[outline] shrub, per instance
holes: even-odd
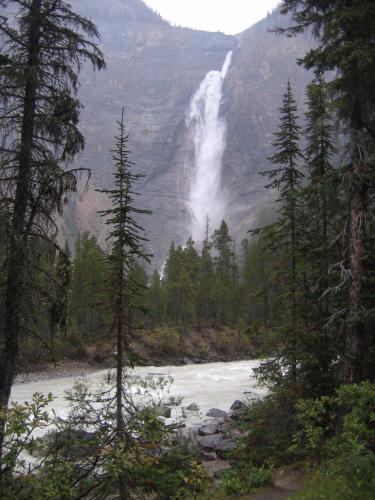
[[[251,464],[247,464],[241,468],[228,471],[224,473],[221,484],[221,488],[225,495],[244,495],[254,490],[271,484],[273,471],[271,467],[262,466],[257,468]]]
[[[164,328],[160,328],[151,333],[147,334],[143,339],[144,344],[153,354],[160,355],[175,356],[181,354],[182,347],[181,336],[179,332],[171,328],[166,327]]]
[[[294,407],[297,400],[297,395],[295,391],[292,387],[284,388],[276,390],[261,400],[253,403],[243,417],[243,427],[249,433],[244,440],[245,449],[243,453],[245,458],[258,466],[264,465],[267,461],[271,460],[275,465],[287,462],[291,459],[289,449],[293,435],[296,429],[294,417],[295,411]]]
[[[311,487],[305,492],[299,494],[295,497],[301,500],[313,500],[324,499],[335,500],[348,499],[373,500],[375,489],[375,455],[374,451],[375,437],[375,384],[364,382],[358,385],[343,386],[338,389],[334,397],[324,397],[314,400],[300,400],[296,406],[297,412],[296,419],[299,429],[294,435],[293,444],[294,451],[311,459],[319,459],[321,464],[312,476]]]

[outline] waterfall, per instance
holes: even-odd
[[[194,141],[194,158],[192,166],[192,176],[190,194],[188,203],[192,218],[192,224],[191,231],[194,241],[202,241],[205,229],[207,216],[209,217],[211,228],[217,227],[225,214],[226,205],[225,198],[221,190],[221,178],[222,160],[226,145],[226,123],[220,116],[220,109],[223,83],[231,62],[232,50],[227,55],[221,71],[209,71],[191,101],[187,125],[191,128]]]

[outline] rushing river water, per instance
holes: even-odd
[[[243,399],[249,396],[260,396],[265,394],[265,389],[258,387],[254,378],[253,369],[260,364],[258,360],[250,360],[248,361],[225,362],[178,366],[150,367],[136,367],[132,372],[137,375],[171,376],[174,380],[170,387],[168,397],[182,398],[182,408],[194,402],[199,406],[203,418],[210,408],[218,408],[224,410],[228,410],[235,399]],[[69,406],[64,397],[67,390],[71,389],[78,377],[65,377],[56,379],[14,385],[11,397],[12,401],[24,402],[30,400],[34,392],[39,392],[45,394],[51,392],[55,399],[51,406],[59,416],[65,415]],[[88,382],[94,386],[99,386],[108,371],[104,370],[89,374],[85,377]]]

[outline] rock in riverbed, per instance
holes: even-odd
[[[198,428],[198,435],[203,436],[216,434],[220,432],[219,425],[218,423],[208,423],[210,424],[205,424]]]
[[[220,419],[224,419],[224,420],[228,418],[228,414],[225,411],[215,408],[211,409],[206,413],[206,416]]]
[[[190,405],[185,408],[185,410],[193,412],[199,411],[199,406],[195,403],[191,403]]]
[[[228,461],[222,460],[213,460],[215,461],[203,462],[203,466],[204,466],[209,476],[217,479],[221,477],[225,471],[227,471],[231,469],[230,463]]]
[[[155,416],[159,417],[160,416],[166,418],[170,418],[171,416],[171,408],[167,406],[161,405],[157,405],[153,407],[153,411],[155,415]]]
[[[200,448],[206,451],[215,451],[220,444],[223,439],[223,434],[215,434],[211,435],[199,436],[197,439],[197,443]]]

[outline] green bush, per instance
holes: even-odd
[[[358,385],[343,386],[338,389],[334,397],[324,397],[314,400],[302,400],[297,403],[296,421],[299,428],[293,439],[293,450],[311,460],[319,460],[320,464],[313,474],[310,488],[305,492],[301,493],[296,496],[299,500],[335,499],[372,500],[375,496],[375,384],[364,382]]]
[[[319,456],[323,453],[330,455],[330,451],[336,452],[340,445],[346,443],[352,443],[356,441],[364,443],[367,449],[375,452],[375,385],[368,382],[343,386],[338,389],[335,396],[329,397],[325,396],[314,400],[299,400],[296,404],[296,424],[298,429],[293,436],[293,444],[292,449],[297,453],[310,456],[315,454]]]
[[[181,337],[180,333],[176,330],[171,328],[166,327],[164,328],[160,328],[152,332],[147,334],[143,339],[144,344],[153,354],[160,355],[175,356],[181,354],[182,348],[182,344]]]
[[[247,437],[243,439],[244,449],[241,453],[245,459],[250,461],[258,466],[262,466],[270,460],[276,465],[288,462],[292,459],[289,450],[293,434],[296,430],[294,417],[295,413],[294,407],[297,400],[297,395],[294,389],[291,387],[276,390],[261,400],[250,405],[248,410],[243,418],[243,427],[248,433]]]
[[[244,495],[254,490],[271,484],[273,471],[271,467],[262,466],[257,468],[251,464],[248,464],[240,468],[231,470],[224,473],[222,478],[221,487],[225,495]]]
[[[357,441],[350,441],[345,440],[332,453],[332,458],[321,465],[313,474],[309,488],[295,496],[296,500],[319,500],[323,499],[332,500],[373,500],[375,491],[375,455],[371,451],[367,450],[364,444]]]

